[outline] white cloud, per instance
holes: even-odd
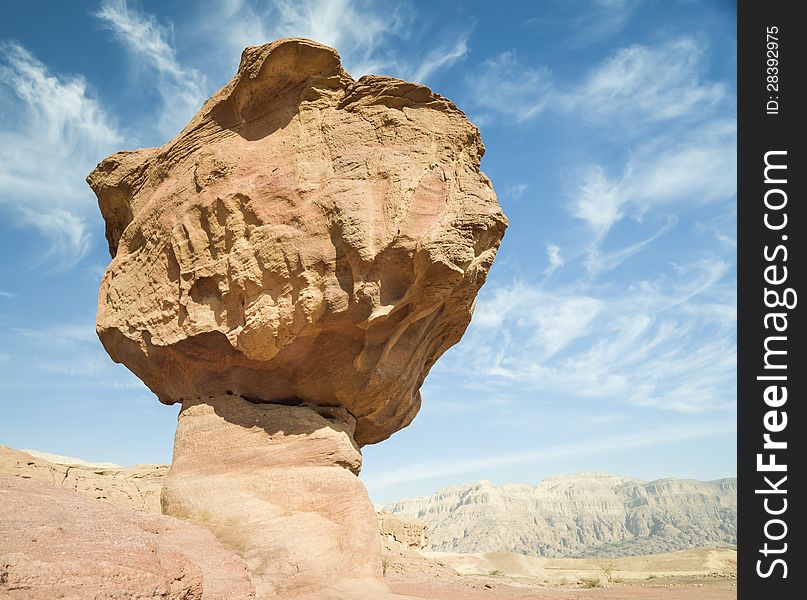
[[[94,197],[84,181],[86,175],[101,158],[117,148],[122,138],[96,99],[92,97],[83,78],[76,76],[56,76],[21,45],[4,43],[0,47],[0,86],[5,86],[12,94],[0,94],[0,111],[13,117],[3,121],[3,128],[0,133],[0,205],[10,212],[19,225],[37,228],[50,242],[50,249],[42,259],[46,264],[45,270],[54,271],[69,268],[84,256],[89,244],[87,218],[97,210]]]
[[[605,235],[615,222],[623,218],[622,206],[627,202],[627,197],[623,189],[624,178],[620,180],[614,180],[608,177],[604,169],[599,164],[591,167],[582,174],[581,182],[570,206],[570,210],[573,216],[586,222],[599,237]]]
[[[82,343],[97,344],[97,339],[94,322],[83,322],[79,323],[63,324],[42,329],[28,328],[17,328],[12,331],[25,338],[33,340],[43,340],[48,342],[52,346],[62,346]]]
[[[549,110],[613,129],[622,138],[630,138],[656,124],[678,121],[692,124],[714,117],[717,109],[731,102],[725,83],[706,80],[707,65],[704,41],[691,37],[682,37],[654,46],[634,45],[620,49],[590,71],[578,84],[555,83],[548,67],[523,64],[514,51],[505,52],[484,61],[468,81],[473,100],[479,108],[509,116],[517,123],[526,122]],[[594,3],[589,13],[595,16],[600,11],[627,19],[636,2],[604,0]],[[605,30],[621,25],[616,21],[610,22],[599,20]],[[599,181],[591,185],[607,186],[618,182]]]
[[[572,33],[568,41],[569,45],[573,47],[584,47],[615,35],[621,31],[629,21],[639,4],[641,0],[592,0],[585,2],[586,6],[582,8],[572,3],[577,12],[567,29]]]
[[[542,302],[539,308],[534,308],[532,315],[535,326],[533,337],[529,344],[536,346],[542,350],[540,356],[542,361],[549,359],[569,345],[573,340],[590,335],[589,327],[604,308],[603,302],[596,298],[585,296],[570,296],[559,298],[553,298],[553,302]]]
[[[619,177],[610,177],[602,166],[595,165],[582,172],[582,182],[572,196],[569,209],[573,216],[586,222],[598,240],[602,239],[614,224],[627,215],[639,220],[649,209],[664,205],[674,205],[678,214],[686,206],[698,206],[711,202],[731,200],[736,193],[736,123],[732,120],[718,120],[702,125],[697,131],[685,137],[672,134],[658,137],[640,146],[632,153]]]
[[[91,237],[87,224],[84,218],[67,210],[55,208],[47,212],[32,210],[27,207],[18,208],[21,222],[37,230],[50,240],[51,245],[49,250],[38,261],[39,265],[55,261],[55,268],[45,269],[51,271],[57,271],[84,256],[89,249]]]
[[[205,76],[197,70],[183,66],[178,62],[172,41],[173,31],[170,26],[161,25],[154,16],[129,9],[125,0],[109,1],[103,3],[95,15],[125,46],[135,59],[134,65],[147,68],[157,75],[156,90],[161,96],[163,106],[158,125],[162,135],[173,136],[177,134],[201,106],[207,97],[206,82]]]
[[[18,295],[17,294],[2,290],[0,290],[0,298],[10,299],[14,298]]]
[[[737,125],[734,118],[702,122],[695,132],[675,137],[660,137],[640,147],[630,159],[627,170],[633,177],[631,193],[639,206],[649,207],[653,205],[682,200],[695,204],[730,199],[736,194],[736,143]]]
[[[431,50],[414,72],[409,78],[416,82],[427,82],[434,73],[439,70],[448,67],[465,58],[468,53],[468,39],[470,35],[470,31],[462,34],[450,45],[440,46]]]
[[[309,38],[338,49],[345,54],[345,60],[348,70],[353,69],[355,77],[375,70],[383,65],[384,59],[377,53],[385,35],[395,30],[400,23],[392,15],[372,10],[371,5],[343,0],[314,0],[298,2],[276,0],[274,4],[278,20],[274,25],[274,37],[291,36],[300,36]]]
[[[675,225],[677,221],[674,217],[668,218],[667,223],[650,236],[650,237],[609,252],[603,252],[600,247],[598,240],[588,246],[584,263],[590,275],[594,276],[614,269],[620,265],[629,258],[637,254],[652,242],[671,230]]]
[[[640,129],[649,123],[689,117],[698,118],[725,100],[727,96],[726,87],[723,83],[705,81],[704,43],[693,38],[684,37],[653,47],[636,45],[621,49],[589,73],[580,86],[563,96],[556,104],[589,120],[607,124],[618,124],[624,130],[625,126]]]
[[[99,19],[117,35],[136,53],[144,58],[160,73],[168,75],[175,79],[180,80],[186,77],[186,73],[177,63],[174,49],[167,39],[173,34],[170,28],[160,25],[153,16],[141,14],[129,10],[125,1],[104,2],[95,15]]]
[[[620,139],[633,139],[640,131],[645,137],[633,147],[619,171],[596,163],[580,170],[575,175],[579,183],[569,195],[567,207],[570,214],[587,225],[591,238],[585,250],[585,265],[590,276],[596,276],[617,266],[672,229],[682,216],[693,213],[708,204],[720,204],[724,213],[731,212],[736,191],[736,119],[725,114],[730,107],[723,83],[705,80],[704,45],[689,36],[654,46],[633,46],[619,50],[589,73],[580,84],[569,93],[561,93],[552,105],[563,106],[568,115],[580,116],[599,125],[614,126]],[[610,252],[603,252],[602,247],[613,226],[626,218],[640,224],[647,214],[652,214],[652,222],[666,219],[666,224],[651,235]],[[664,123],[657,134],[649,129],[655,123]]]
[[[551,276],[556,270],[564,266],[565,262],[561,254],[561,250],[559,246],[552,244],[546,244],[548,265],[544,272],[547,277]]]
[[[714,420],[695,425],[680,426],[671,426],[657,430],[634,433],[623,433],[617,436],[594,439],[567,444],[561,444],[513,453],[505,453],[475,458],[457,457],[413,464],[390,470],[381,475],[363,478],[364,482],[371,494],[377,491],[403,483],[438,478],[443,478],[477,472],[490,473],[509,466],[541,463],[576,457],[596,456],[636,448],[648,447],[735,432],[736,426],[732,421]]]
[[[543,66],[535,68],[523,65],[514,51],[507,51],[484,61],[469,80],[474,102],[480,108],[501,113],[518,122],[525,122],[534,118],[544,111],[553,92],[550,70]]]
[[[49,374],[56,374],[71,377],[75,377],[88,378],[96,376],[108,369],[109,363],[109,358],[101,353],[97,353],[91,355],[85,354],[73,356],[68,360],[59,359],[55,360],[43,360],[39,359],[34,361],[33,366],[35,370]]]
[[[113,364],[101,346],[95,331],[95,324],[93,320],[86,320],[50,325],[51,326],[17,327],[4,330],[0,329],[0,338],[7,347],[1,350],[14,350],[14,355],[25,360],[18,360],[19,367],[12,381],[4,382],[13,387],[25,382],[30,386],[35,381],[48,385],[54,384],[60,377],[81,378],[90,383],[91,379],[101,375],[109,378],[110,374],[118,371],[120,367]]]
[[[736,250],[737,246],[737,240],[722,233],[716,231],[715,235],[716,239],[728,247]]]
[[[562,2],[555,2],[555,12],[547,5],[542,5],[539,14],[524,21],[522,25],[541,34],[548,33],[565,32],[568,36],[565,41],[566,45],[573,48],[581,48],[595,44],[613,36],[622,31],[644,0],[566,0]]]
[[[733,410],[736,360],[735,319],[735,291],[730,262],[715,256],[661,270],[653,278],[635,279],[633,283],[602,285],[583,279],[568,284],[549,287],[517,281],[488,290],[481,297],[464,343],[443,360],[447,371],[498,386],[499,394],[515,390],[523,396],[599,399],[607,404],[626,403],[684,413]]]
[[[261,4],[243,0],[229,0],[223,3],[207,3],[196,26],[201,38],[214,38],[228,46],[227,51],[233,58],[226,68],[231,69],[237,65],[237,58],[245,46],[264,44],[281,37],[305,37],[335,48],[339,51],[346,69],[355,79],[365,74],[395,72],[411,75],[421,70],[421,75],[431,75],[439,68],[450,65],[464,56],[467,37],[460,37],[453,48],[447,46],[443,48],[449,55],[442,63],[437,55],[431,54],[420,64],[414,56],[403,60],[390,51],[388,44],[391,38],[408,36],[414,17],[404,4],[373,3],[362,0],[272,0]]]
[[[522,182],[511,186],[507,191],[506,197],[516,200],[520,198],[528,191],[529,187],[527,183]]]
[[[473,321],[481,327],[499,329],[506,323],[517,326],[522,332],[521,341],[525,349],[530,348],[530,355],[541,361],[552,357],[577,338],[587,335],[589,326],[603,308],[602,302],[589,296],[572,293],[555,294],[522,282],[517,282],[508,288],[496,288],[491,301],[478,303]]]

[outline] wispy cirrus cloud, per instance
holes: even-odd
[[[568,459],[572,457],[586,457],[611,453],[637,448],[648,447],[723,434],[732,433],[735,429],[734,423],[727,420],[713,420],[694,425],[676,425],[657,430],[629,433],[566,444],[559,444],[511,453],[503,453],[479,457],[453,457],[411,464],[375,476],[362,478],[371,494],[404,483],[478,473],[488,476],[500,469],[516,465],[535,464]]]
[[[485,60],[468,79],[468,84],[471,88],[473,101],[480,109],[504,114],[517,123],[531,121],[545,110],[552,96],[555,92],[550,70],[544,66],[532,66],[524,65],[515,51],[507,51]]]
[[[571,3],[576,15],[571,20],[568,29],[571,33],[567,41],[570,46],[575,48],[587,46],[602,41],[615,35],[623,30],[641,3],[641,0],[586,0],[581,7],[579,3]]]
[[[540,8],[537,16],[530,17],[521,24],[523,28],[535,31],[541,34],[562,31],[566,33],[565,45],[573,49],[578,49],[602,42],[622,32],[639,8],[647,0],[566,0],[561,3],[555,3],[554,10],[547,10],[547,6],[535,4],[535,8]]]
[[[160,95],[162,102],[158,124],[159,133],[164,136],[175,136],[199,108],[207,97],[206,77],[198,70],[182,65],[177,59],[173,39],[173,27],[169,24],[162,24],[152,15],[129,8],[125,0],[106,0],[94,15],[127,49],[133,58],[132,65],[150,75],[156,75],[155,89]]]
[[[557,293],[548,292],[540,287],[519,282],[503,288],[497,288],[489,302],[478,303],[475,313],[475,322],[483,329],[498,329],[509,324],[514,327],[513,335],[535,361],[544,361],[549,359],[577,339],[588,334],[588,327],[604,307],[603,302],[592,296],[573,292]]]
[[[84,181],[85,176],[102,156],[116,149],[122,138],[112,120],[93,96],[86,81],[78,75],[62,76],[53,73],[24,47],[17,43],[1,43],[0,48],[0,84],[10,93],[0,94],[0,111],[15,117],[1,122],[0,138],[0,205],[19,225],[36,229],[50,242],[49,250],[40,259],[46,271],[57,271],[70,268],[86,254],[90,241],[88,214],[96,210],[94,197]]]
[[[624,179],[613,179],[608,176],[604,168],[599,165],[593,165],[583,172],[572,202],[568,207],[574,217],[583,221],[592,229],[598,239],[603,237],[615,223],[624,217],[623,208],[627,201],[628,196],[623,188],[625,184]]]
[[[413,81],[420,82],[427,82],[432,75],[439,70],[448,67],[466,58],[468,51],[468,40],[472,31],[468,30],[459,34],[457,38],[432,49],[428,53],[422,60],[410,77]]]
[[[93,320],[83,320],[42,327],[0,327],[0,339],[3,343],[0,351],[5,351],[9,357],[17,356],[23,358],[16,368],[14,381],[8,381],[8,389],[38,381],[70,380],[69,385],[83,385],[90,389],[97,385],[104,387],[116,387],[112,382],[119,381],[122,387],[144,390],[144,385],[127,371],[109,360],[97,337]]]
[[[694,122],[714,117],[716,110],[730,101],[725,82],[707,80],[707,43],[694,37],[683,36],[653,46],[637,44],[619,49],[587,72],[579,82],[557,80],[546,65],[525,64],[514,51],[503,52],[485,60],[468,80],[473,101],[481,108],[507,116],[516,124],[530,121],[547,111],[615,130],[620,138],[631,138],[659,123],[678,121]]]
[[[588,73],[578,85],[561,94],[564,114],[580,118],[594,129],[604,128],[629,151],[622,165],[614,169],[597,163],[576,169],[572,175],[579,183],[567,193],[567,209],[570,215],[586,224],[591,238],[584,249],[586,269],[593,277],[614,268],[672,230],[682,217],[694,214],[708,205],[717,206],[725,213],[732,213],[736,189],[736,121],[731,103],[726,95],[727,84],[706,79],[704,75],[707,63],[705,45],[690,37],[682,37],[652,47],[635,45],[618,50]],[[651,223],[665,222],[651,233],[618,249],[604,252],[602,246],[614,225],[626,218],[641,224],[647,214]]]
[[[236,58],[245,46],[262,44],[281,37],[305,37],[336,48],[339,52],[346,70],[355,78],[368,74],[387,74],[426,83],[436,74],[464,60],[469,51],[468,43],[474,23],[467,24],[458,31],[455,26],[437,32],[416,51],[398,52],[394,47],[396,42],[408,40],[416,33],[415,26],[424,22],[416,17],[414,9],[407,2],[370,2],[366,0],[273,0],[261,3],[248,0],[232,0],[222,3],[208,3],[199,14],[196,25],[198,39],[203,40],[212,35],[228,46],[228,54]],[[233,69],[238,61],[230,58],[226,69]],[[222,65],[221,56],[215,61]]]
[[[68,346],[81,343],[90,343],[94,345],[97,341],[97,337],[95,331],[95,324],[92,322],[84,322],[56,325],[45,329],[27,328],[14,328],[12,332],[24,338],[34,340],[45,340],[54,347],[63,346]]]
[[[626,260],[644,250],[648,245],[673,229],[677,222],[676,218],[668,217],[667,222],[648,237],[624,246],[618,249],[605,252],[601,249],[598,238],[587,247],[584,264],[590,275],[598,275],[617,268]]]
[[[736,360],[735,293],[731,263],[717,255],[662,269],[656,276],[637,279],[625,285],[600,284],[584,279],[553,285],[516,281],[496,287],[480,299],[465,343],[444,361],[453,370],[492,384],[503,394],[511,389],[522,395],[550,398],[556,395],[603,400],[611,405],[624,403],[683,413],[706,411],[729,411],[733,410]]]
[[[622,128],[641,129],[650,124],[684,118],[697,119],[706,115],[728,98],[726,85],[721,82],[710,81],[705,78],[706,64],[705,43],[693,37],[680,37],[655,46],[634,45],[620,49],[590,71],[582,83],[562,93],[556,106],[590,121]]]
[[[544,272],[547,277],[551,276],[555,271],[564,266],[565,262],[562,256],[562,252],[560,247],[554,244],[548,243],[546,245],[548,265]]]
[[[701,206],[706,203],[731,201],[736,193],[736,122],[731,119],[718,119],[707,123],[685,136],[671,134],[649,139],[634,150],[618,176],[610,176],[601,165],[590,166],[581,173],[579,187],[570,193],[569,210],[574,217],[585,222],[600,240],[615,223],[627,216],[639,218],[650,210],[663,205],[672,206],[679,215],[686,207]]]
[[[525,182],[521,182],[513,185],[508,188],[506,192],[506,197],[511,199],[516,200],[520,199],[529,189],[529,185]]]
[[[357,2],[349,0],[310,0],[298,2],[276,0],[265,5],[268,10],[264,14],[265,21],[270,24],[261,43],[280,37],[291,36],[307,37],[336,48],[342,53],[347,67],[356,77],[382,68],[391,57],[382,49],[386,36],[400,34],[407,25],[407,14],[394,10],[387,11],[366,2]]]

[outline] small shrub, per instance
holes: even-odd
[[[595,578],[584,578],[580,580],[583,587],[588,588],[596,588],[601,586],[600,578]]]
[[[615,562],[610,562],[599,565],[601,569],[605,575],[608,582],[613,582],[613,574],[616,569],[617,565]]]

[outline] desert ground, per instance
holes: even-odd
[[[725,599],[736,598],[736,550],[728,548],[705,548],[664,554],[614,559],[551,559],[525,556],[511,553],[459,554],[423,552],[419,553],[426,562],[416,565],[417,559],[397,557],[402,564],[387,569],[386,580],[392,591],[407,596],[451,600],[482,598],[500,600],[520,599],[615,600],[656,600]],[[392,562],[390,549],[386,548],[385,559]]]
[[[468,553],[433,552],[418,548],[417,523],[393,522],[394,516],[388,515],[381,525],[385,579],[391,590],[404,596],[450,600],[483,598],[499,600],[522,599],[581,599],[604,600],[654,599],[667,600],[736,598],[736,548],[704,548],[660,554],[609,559],[542,558],[508,552]]]
[[[445,600],[480,599],[507,600],[525,599],[546,600],[562,599],[569,600],[712,600],[736,598],[736,587],[733,583],[723,582],[703,582],[689,583],[682,581],[664,583],[633,585],[611,585],[598,588],[560,587],[550,588],[522,583],[496,584],[482,579],[474,582],[468,581],[464,587],[452,586],[431,582],[389,582],[390,588],[396,593],[407,596]]]
[[[96,464],[66,457],[0,447],[0,497],[8,493],[0,511],[0,598],[47,598],[47,591],[39,584],[49,576],[81,577],[88,588],[98,584],[92,577],[114,582],[109,593],[116,592],[115,578],[124,589],[146,576],[159,592],[161,577],[171,578],[170,561],[196,563],[207,576],[210,564],[216,579],[204,581],[226,591],[245,584],[246,568],[235,555],[222,548],[206,530],[159,514],[159,493],[167,471],[165,465],[143,465],[127,468],[109,464]],[[468,554],[431,552],[422,548],[427,535],[421,524],[390,515],[378,515],[385,581],[396,597],[453,600],[565,599],[570,600],[651,600],[728,599],[736,597],[736,550],[732,548],[705,548],[663,554],[613,559],[541,558],[506,552]],[[195,584],[189,577],[188,589],[192,592]],[[127,567],[134,560],[139,570]]]

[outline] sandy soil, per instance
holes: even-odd
[[[732,549],[701,549],[656,555],[615,559],[546,559],[509,553],[464,554],[399,552],[393,555],[387,547],[385,556],[388,566],[386,580],[393,592],[405,596],[446,600],[527,600],[736,600],[736,551]]]
[[[719,600],[732,600],[737,598],[735,582],[723,580],[693,583],[684,582],[649,584],[610,584],[599,588],[559,587],[543,587],[526,584],[505,584],[485,581],[486,577],[477,580],[464,582],[465,584],[418,581],[402,582],[388,582],[392,591],[401,595],[440,600],[524,600],[528,599],[543,600]]]

